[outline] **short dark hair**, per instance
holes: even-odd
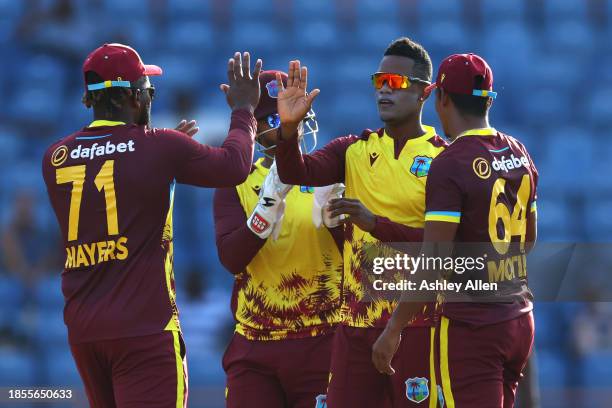
[[[489,98],[485,97],[462,94],[452,93],[449,92],[448,95],[457,109],[462,115],[480,117],[486,116],[489,106],[488,102]],[[474,85],[473,89],[481,89],[484,78],[483,76],[476,76],[474,80]]]
[[[112,103],[112,100],[119,101],[125,97],[125,88],[113,87],[92,91],[87,91],[86,97],[90,102],[92,107],[93,105],[105,110],[110,113],[115,113],[118,109],[116,105]],[[94,84],[104,82],[104,81],[95,71],[87,71],[85,74],[85,80],[86,84]]]
[[[395,40],[389,45],[385,51],[384,56],[392,55],[395,56],[401,56],[409,58],[415,62],[414,69],[414,75],[424,80],[431,81],[432,77],[432,64],[431,59],[428,53],[422,45],[406,37],[402,37]]]

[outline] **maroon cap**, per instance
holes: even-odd
[[[162,74],[162,69],[155,65],[145,65],[137,52],[132,47],[117,43],[105,44],[89,54],[83,65],[83,73],[92,71],[99,75],[105,82],[98,86],[88,86],[89,91],[113,86],[127,86],[124,81],[136,81],[143,76],[154,76]]]
[[[277,101],[279,88],[276,79],[276,74],[280,72],[282,80],[284,86],[287,86],[288,75],[282,71],[272,70],[268,70],[266,71],[262,71],[259,78],[260,84],[261,94],[259,102],[254,112],[254,116],[258,120],[262,119],[274,113],[277,113]]]
[[[468,54],[454,54],[444,59],[441,64],[438,71],[436,82],[427,88],[425,92],[429,92],[434,88],[439,88],[450,93],[470,95],[495,98],[497,93],[493,91],[493,72],[485,60],[476,54],[470,53]],[[483,78],[481,86],[477,88],[474,87],[476,77],[479,76]]]

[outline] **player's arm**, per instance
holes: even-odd
[[[537,240],[537,210],[535,206],[535,200],[529,212],[527,219],[527,225],[525,249],[528,254],[534,247]]]
[[[435,300],[435,295],[432,291],[413,292],[403,292],[399,302],[384,330],[372,347],[372,356],[373,364],[379,372],[391,375],[396,372],[391,365],[391,361],[399,346],[402,331],[427,304]],[[434,221],[425,222],[424,235],[424,241],[421,251],[425,258],[438,257],[444,258],[452,256],[453,250],[453,242],[458,227],[457,223]],[[414,275],[432,282],[437,279],[442,271],[427,271],[417,270]]]
[[[253,74],[250,73],[250,56],[247,52],[242,56],[238,52],[228,63],[228,84],[221,85],[221,90],[225,93],[228,103],[232,110],[231,123],[228,136],[220,148],[200,144],[190,139],[187,135],[181,134],[182,138],[176,142],[179,146],[177,154],[174,158],[177,166],[175,178],[177,182],[207,187],[228,187],[237,185],[244,181],[248,175],[251,167],[256,129],[256,122],[253,112],[258,103],[260,94],[259,81],[259,74],[261,70],[261,60],[257,61]]]
[[[357,226],[362,230],[368,232],[375,238],[383,242],[423,242],[423,229],[410,227],[399,223],[394,222],[385,217],[373,214],[366,206],[357,199],[348,198],[332,199],[330,203],[331,217],[338,217],[344,215],[344,222],[350,222]]]
[[[457,171],[458,165],[452,158],[439,156],[432,163],[426,186],[426,208],[423,245],[421,253],[426,257],[438,257],[445,258],[453,255],[453,242],[455,238],[461,217],[463,191],[461,178]],[[375,366],[381,373],[393,374],[394,371],[390,364],[393,356],[399,344],[401,332],[427,302],[433,300],[435,293],[428,291],[413,291],[403,293],[401,298],[384,331],[374,345],[372,358]],[[438,279],[442,271],[421,271],[417,270],[414,276],[430,281]]]
[[[345,172],[345,154],[348,147],[359,138],[353,136],[347,136],[334,139],[322,148],[311,154],[303,154],[300,150],[296,131],[293,135],[285,139],[284,135],[291,130],[284,130],[281,124],[281,135],[284,139],[278,143],[275,156],[280,178],[285,183],[295,185],[324,186],[344,182]]]
[[[249,173],[252,161],[256,123],[252,113],[244,109],[233,111],[228,136],[220,147],[214,147],[198,143],[184,134],[172,135],[177,146],[178,154],[174,157],[176,165],[175,177],[178,183],[194,185],[205,187],[232,187],[244,182]]]
[[[281,141],[277,146],[276,159],[280,178],[284,183],[296,185],[323,186],[345,181],[344,176],[345,150],[356,138],[347,137],[335,139],[323,148],[311,155],[302,155],[299,148],[298,129],[305,116],[310,110],[313,102],[320,90],[316,89],[307,94],[307,81],[308,73],[306,67],[300,67],[300,61],[291,61],[289,65],[287,87],[283,87],[280,74],[276,75],[279,86],[277,105],[281,123],[280,131]]]
[[[251,231],[247,226],[247,218],[238,196],[236,189],[232,187],[230,188],[223,188],[215,190],[213,201],[213,211],[215,227],[216,244],[219,258],[223,266],[234,275],[243,272],[247,266],[267,241],[260,238]]]
[[[525,156],[527,157],[530,164],[531,176],[531,194],[529,204],[527,220],[526,241],[525,249],[528,254],[533,248],[537,240],[537,190],[539,177],[539,173],[533,161],[526,148],[522,146]]]

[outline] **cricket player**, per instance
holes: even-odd
[[[340,289],[342,265],[341,247],[343,230],[338,219],[328,228],[320,223],[318,229],[313,220],[313,209],[319,213],[319,220],[323,221],[322,206],[315,206],[315,192],[312,187],[286,185],[279,180],[273,160],[279,138],[280,120],[277,110],[278,86],[276,74],[286,86],[288,74],[278,71],[263,71],[260,76],[261,96],[255,115],[257,122],[257,140],[265,156],[255,162],[246,181],[235,188],[220,188],[215,191],[214,210],[217,248],[222,263],[235,277],[232,308],[236,321],[235,333],[224,355],[223,366],[227,375],[227,408],[314,408],[317,397],[325,393],[328,381],[333,332],[340,319]],[[309,115],[305,124],[300,126],[300,138],[315,136],[317,127],[313,115]]]
[[[82,65],[85,82],[84,104],[93,110],[93,123],[51,145],[43,157],[42,169],[50,200],[60,226],[66,255],[65,269],[62,274],[62,288],[65,299],[64,319],[67,326],[70,346],[92,407],[185,407],[187,402],[187,371],[174,285],[172,221],[174,183],[211,187],[229,187],[242,183],[249,173],[252,160],[256,123],[253,113],[259,98],[258,76],[262,65],[259,60],[251,77],[249,55],[236,53],[228,64],[229,83],[221,86],[233,111],[228,137],[220,148],[215,148],[197,143],[187,134],[173,130],[151,128],[150,113],[154,90],[148,77],[162,74],[162,69],[153,65],[145,65],[135,50],[123,44],[105,44],[92,52]]]
[[[432,162],[426,190],[426,215],[424,252],[427,256],[452,257],[477,256],[485,260],[483,267],[464,272],[452,270],[445,277],[445,282],[466,284],[466,289],[459,295],[443,292],[442,315],[435,337],[438,383],[442,385],[444,407],[510,408],[514,406],[515,391],[533,344],[534,332],[532,297],[527,285],[526,254],[535,243],[537,233],[536,218],[536,193],[538,173],[527,150],[518,140],[491,127],[488,118],[489,108],[497,94],[493,89],[493,73],[486,61],[474,54],[454,54],[443,60],[437,75],[436,109],[446,134],[453,143]],[[396,309],[385,330],[373,348],[373,361],[377,368],[389,374],[393,372],[390,363],[404,326],[421,307],[407,296]],[[484,282],[490,287],[478,289]]]
[[[423,47],[407,38],[399,38],[390,44],[372,78],[379,114],[385,126],[375,131],[365,130],[361,135],[337,138],[311,155],[302,155],[298,147],[297,127],[319,90],[306,94],[308,70],[297,61],[291,61],[287,88],[279,93],[278,103],[283,141],[278,144],[276,158],[280,179],[286,183],[319,186],[342,182],[346,185],[345,198],[330,200],[331,217],[345,215],[344,267],[343,276],[343,320],[335,334],[327,401],[328,408],[415,406],[428,398],[429,393],[413,394],[408,387],[413,378],[423,379],[426,384],[430,376],[430,328],[434,323],[433,307],[426,307],[405,331],[401,349],[402,361],[401,373],[391,378],[376,370],[371,360],[371,347],[384,328],[394,308],[393,302],[380,298],[366,299],[365,277],[371,272],[363,262],[368,248],[378,247],[387,242],[421,242],[424,222],[425,198],[425,184],[431,160],[444,149],[445,144],[432,127],[421,124],[422,109],[426,98],[425,89],[430,83],[432,73],[431,60]]]

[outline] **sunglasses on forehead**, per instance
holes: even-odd
[[[377,72],[371,76],[372,82],[374,86],[377,90],[383,87],[386,82],[390,89],[408,89],[413,82],[420,83],[425,85],[429,85],[431,81],[427,81],[420,78],[415,77],[411,77],[398,74],[381,72]]]

